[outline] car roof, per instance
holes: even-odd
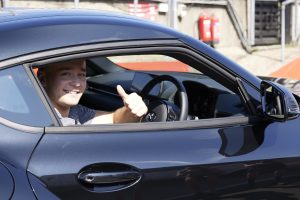
[[[74,46],[82,44],[89,44],[101,42],[122,41],[160,39],[170,39],[179,38],[181,34],[171,29],[155,23],[125,14],[104,12],[93,10],[65,9],[1,9],[0,14],[0,61],[19,56],[41,51],[63,47]]]

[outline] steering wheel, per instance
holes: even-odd
[[[147,97],[154,86],[163,81],[169,81],[173,83],[176,87],[179,94],[179,109],[174,103],[168,102],[170,101],[164,100],[159,99],[157,100],[149,101],[148,108],[148,113],[142,118],[142,122],[154,122],[175,121],[186,120],[188,116],[188,100],[186,91],[184,85],[174,77],[169,75],[162,75],[157,77],[156,77],[146,84],[142,91],[141,90],[141,95],[143,98]]]

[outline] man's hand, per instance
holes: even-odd
[[[124,105],[131,114],[135,117],[140,118],[147,113],[148,109],[141,97],[136,93],[127,94],[123,88],[119,85],[117,87],[117,91],[124,103]]]
[[[97,111],[95,116],[92,120],[91,124],[103,124],[120,123],[140,122],[142,116],[146,114],[148,112],[148,108],[147,107],[140,96],[139,95],[135,93],[127,94],[124,90],[120,85],[117,85],[117,90],[124,103],[124,106],[120,108],[113,112]]]

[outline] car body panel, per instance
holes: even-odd
[[[14,186],[14,183],[13,178],[9,170],[1,163],[0,166],[0,172],[1,176],[0,185],[0,189],[1,197],[4,199],[10,199],[13,194],[15,184]]]
[[[26,168],[27,165],[32,152],[44,132],[44,128],[29,128],[26,130],[26,126],[22,127],[24,128],[19,130],[14,128],[5,126],[6,125],[1,124],[1,139],[0,144],[1,146],[0,155],[2,159],[9,163],[13,163],[13,165],[17,167]],[[19,145],[21,146],[18,148],[14,148]]]
[[[12,175],[14,183],[13,193],[9,199],[16,200],[22,199],[35,200],[36,198],[36,196],[31,185],[31,184],[28,179],[27,172],[27,171],[23,169],[6,163],[5,165]]]
[[[81,132],[77,129],[70,127],[68,131],[59,132],[49,129],[44,136],[32,158],[29,168],[30,172],[41,179],[48,187],[48,189],[62,199],[93,199],[97,198],[110,199],[204,199],[211,197],[224,197],[237,195],[236,199],[243,199],[250,195],[258,195],[266,193],[276,193],[279,186],[284,193],[280,197],[292,196],[299,198],[300,193],[280,186],[280,184],[289,184],[299,189],[299,167],[300,162],[297,142],[300,137],[296,129],[283,135],[281,129],[297,126],[299,119],[284,123],[260,124],[253,126],[238,124],[234,126],[219,128],[209,128],[179,129],[160,131],[146,130],[142,131],[111,132],[103,131],[97,134],[97,127],[91,127],[91,132]],[[77,176],[82,169],[91,165],[98,165],[109,162],[112,166],[119,164],[125,164],[140,170],[142,177],[140,181],[133,186],[115,191],[105,185],[93,188],[86,188],[78,181]],[[277,147],[285,147],[288,142],[290,148],[283,151],[278,151]],[[73,157],[78,157],[75,163]],[[71,188],[76,190],[68,192]]]
[[[33,193],[27,177],[27,170],[26,170],[31,154],[42,136],[44,132],[44,128],[35,128],[23,126],[21,129],[19,124],[13,127],[9,127],[2,124],[0,126],[1,131],[0,150],[0,161],[4,164],[11,174],[12,180],[5,180],[6,187],[13,182],[13,192],[9,198],[4,198],[5,193],[1,193],[1,198],[6,199],[35,199],[34,193]],[[5,177],[5,173],[1,173],[1,177],[4,178]]]
[[[50,192],[45,184],[29,172],[28,173],[28,178],[35,196],[37,198],[35,199],[52,200],[58,200],[59,198],[54,195],[54,194]]]

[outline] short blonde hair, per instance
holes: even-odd
[[[58,66],[66,65],[67,66],[82,65],[86,66],[86,62],[85,59],[79,59],[75,60],[72,60],[60,62],[52,63],[40,66],[39,68],[38,66],[37,77],[40,79],[41,76],[47,76],[49,75],[51,71],[50,69],[52,69]]]

